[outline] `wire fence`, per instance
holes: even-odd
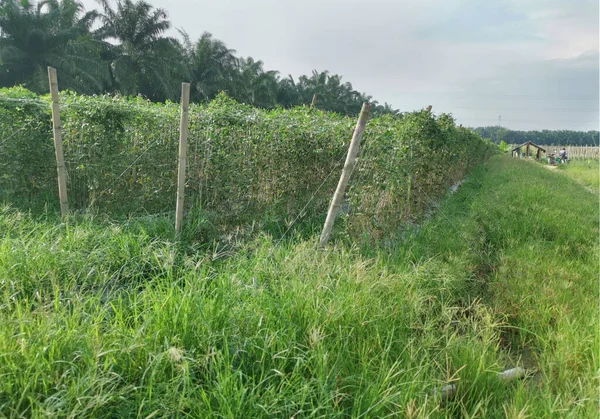
[[[307,108],[266,111],[239,104],[223,96],[207,105],[191,105],[189,110],[187,166],[185,188],[185,212],[201,211],[217,231],[225,231],[260,220],[293,223],[303,217],[324,217],[340,171],[355,121],[351,118]],[[140,98],[92,97],[62,92],[60,109],[70,211],[94,211],[115,216],[173,213],[175,208],[180,109],[178,103],[154,104]],[[490,155],[495,148],[467,129],[457,127],[448,115],[435,116],[425,110],[398,117],[386,116],[370,120],[363,136],[364,147],[349,190],[343,211],[349,220],[349,232],[382,234],[407,218],[420,213],[451,184],[462,178],[468,169]],[[52,137],[50,103],[24,90],[13,89],[10,96],[0,94],[0,199],[25,209],[36,211],[49,207],[58,208],[56,162]]]
[[[191,106],[189,125],[186,182],[186,212],[194,206],[239,223],[246,222],[260,212],[270,211],[295,217],[302,212],[298,202],[334,168],[341,168],[339,161],[351,132],[351,120],[339,116],[326,128],[319,123],[321,114],[304,110],[297,114],[278,117],[225,100],[209,107]],[[142,100],[83,97],[63,94],[61,106],[62,133],[69,205],[72,211],[94,210],[115,215],[159,214],[174,205],[177,175],[177,153],[179,134],[179,108],[177,104],[155,105]],[[4,200],[29,205],[38,202],[56,204],[56,162],[52,140],[52,128],[49,102],[0,97],[0,129],[8,134],[0,140],[0,190]],[[331,127],[339,127],[337,141],[331,141]],[[318,201],[330,194],[330,189],[312,199]]]
[[[567,153],[567,156],[571,159],[600,159],[600,147],[596,146],[546,146],[548,152],[554,152],[556,149],[556,154],[564,147]]]

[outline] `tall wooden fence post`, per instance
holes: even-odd
[[[180,234],[182,224],[184,203],[185,181],[186,160],[188,125],[188,112],[190,89],[190,83],[182,83],[181,106],[180,129],[179,147],[178,166],[178,174],[177,195],[176,212],[175,227],[176,237]]]
[[[57,164],[58,182],[61,216],[66,217],[68,214],[68,204],[66,178],[66,168],[64,158],[62,140],[62,131],[60,115],[59,95],[56,68],[48,67],[49,84],[52,102],[51,106],[54,143],[55,147],[55,152]]]
[[[324,247],[328,240],[332,230],[343,197],[351,175],[354,169],[356,162],[356,157],[359,149],[361,137],[368,118],[370,107],[370,103],[364,103],[362,107],[358,121],[354,131],[340,179],[330,205],[325,223],[320,238],[320,246]]]

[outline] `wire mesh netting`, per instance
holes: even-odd
[[[203,210],[215,224],[230,227],[268,218],[283,220],[315,215],[324,216],[338,177],[356,119],[303,107],[287,110],[261,110],[237,103],[220,94],[210,105],[190,105],[185,201],[186,213],[193,208]],[[79,96],[64,91],[61,95],[61,119],[69,204],[72,211],[96,211],[114,216],[171,213],[175,207],[180,108],[176,103],[156,104],[140,98],[123,98],[107,96]],[[473,133],[456,125],[449,115],[435,116],[425,110],[400,116],[385,116],[369,120],[363,138],[363,146],[344,208],[356,229],[383,230],[423,210],[431,197],[439,196],[452,183],[462,178],[469,168],[486,158],[494,148]],[[0,97],[0,197],[11,204],[34,210],[47,206],[58,208],[56,172],[49,99],[37,96],[21,88],[4,89]]]

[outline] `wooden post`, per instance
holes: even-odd
[[[359,149],[361,137],[369,115],[370,104],[365,102],[362,107],[359,118],[356,125],[342,172],[335,192],[330,205],[327,216],[320,238],[320,246],[324,247],[328,240],[331,232],[343,197],[351,175],[354,169],[356,162],[356,157]]]
[[[186,158],[187,146],[188,122],[188,110],[190,90],[190,83],[182,83],[181,106],[180,129],[179,147],[178,166],[178,178],[177,193],[176,212],[175,227],[176,237],[180,234],[182,224],[184,203],[185,181]]]
[[[311,104],[310,107],[313,108],[315,107],[316,102],[317,98],[317,94],[315,93],[312,98]]]
[[[49,84],[51,96],[52,104],[51,103],[53,132],[56,159],[57,163],[58,183],[59,194],[61,214],[62,218],[68,216],[68,205],[66,179],[66,168],[64,160],[60,114],[59,95],[58,90],[57,73],[55,68],[48,67]]]
[[[130,184],[130,191],[133,191],[134,188],[137,180],[137,167],[135,164],[132,168],[132,174]],[[137,150],[137,142],[138,144],[137,138],[137,134],[138,133],[134,134],[133,143],[133,147],[135,153]]]

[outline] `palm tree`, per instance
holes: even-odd
[[[279,82],[277,96],[276,100],[278,104],[284,107],[288,108],[293,106],[297,106],[302,104],[301,100],[302,94],[301,90],[301,86],[295,82],[294,78],[289,74],[288,77],[280,80]]]
[[[392,105],[386,102],[382,105],[378,104],[375,100],[375,106],[372,107],[374,115],[379,116],[385,114],[389,114],[398,116],[402,116],[399,110],[392,107]]]
[[[369,100],[370,98],[355,91],[350,83],[342,83],[342,77],[335,74],[333,75],[326,71],[319,72],[314,69],[311,76],[301,76],[299,79],[303,103],[307,103],[314,93],[318,96],[317,107],[324,110],[353,115],[359,113],[363,102]]]
[[[48,92],[47,66],[53,66],[58,70],[61,87],[75,90],[85,93],[91,93],[101,88],[103,75],[97,64],[99,57],[98,43],[93,40],[90,30],[98,15],[93,11],[85,13],[82,4],[74,0],[48,0],[37,4],[26,1],[10,0],[0,0],[0,84],[5,87],[21,83],[35,92]]]
[[[200,100],[208,101],[214,98],[218,92],[223,91],[231,94],[237,69],[239,62],[235,55],[235,50],[230,49],[220,40],[213,38],[212,34],[208,32],[204,32],[193,47],[189,41],[189,39],[185,34],[184,37],[187,41],[188,49],[188,53],[190,57],[190,70],[192,82],[195,91],[195,95]]]
[[[260,107],[269,108],[274,107],[277,103],[277,96],[279,88],[279,79],[277,71],[264,71],[262,61],[256,61],[249,56],[248,58],[239,60],[239,67],[234,90],[232,95],[236,100],[256,106]]]
[[[105,42],[108,67],[113,84],[121,93],[129,95],[141,94],[153,100],[177,99],[179,92],[179,84],[185,71],[184,49],[175,38],[162,36],[170,27],[166,11],[160,8],[156,9],[142,0],[135,2],[131,0],[117,0],[115,10],[111,6],[108,0],[98,0],[103,9],[101,17],[103,25],[96,33],[97,37]]]

